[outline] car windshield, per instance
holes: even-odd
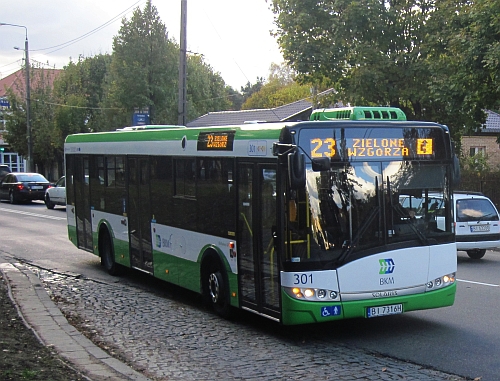
[[[461,200],[457,200],[456,206],[457,212],[457,217],[456,215],[457,222],[482,221],[498,221],[499,219],[498,214],[493,205],[489,200],[485,199],[465,199]]]
[[[21,175],[17,175],[17,177],[18,181],[23,182],[48,182],[45,177],[39,174],[25,174]]]

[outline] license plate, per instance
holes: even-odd
[[[484,224],[482,225],[476,225],[470,226],[471,233],[472,232],[489,232],[490,230],[490,225]]]
[[[393,305],[389,305],[372,307],[368,307],[367,310],[367,317],[369,318],[383,316],[398,314],[404,313],[403,312],[403,305],[401,304],[395,304]]]
[[[43,189],[43,186],[38,186],[34,185],[36,186],[31,186],[31,189],[35,189],[35,190],[39,189]]]

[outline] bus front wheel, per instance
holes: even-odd
[[[223,269],[218,260],[211,260],[205,267],[203,272],[203,291],[205,299],[208,303],[218,315],[225,318],[229,318],[231,316],[232,308],[229,299],[229,290],[227,278]]]
[[[484,249],[475,249],[473,250],[468,250],[467,252],[468,256],[472,259],[481,259],[485,254],[486,250]]]

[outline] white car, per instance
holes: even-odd
[[[495,206],[489,198],[480,193],[474,192],[454,192],[454,213],[456,225],[456,243],[458,251],[466,251],[469,257],[473,259],[479,259],[483,257],[487,249],[493,249],[500,248],[500,219],[499,214]]]
[[[45,204],[48,209],[54,209],[55,205],[59,205],[66,206],[66,198],[65,179],[65,175],[58,180],[54,186],[47,189],[45,193]]]

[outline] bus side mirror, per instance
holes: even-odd
[[[288,165],[289,177],[290,185],[292,189],[297,189],[305,187],[306,181],[305,159],[303,153],[296,151],[288,154]]]
[[[320,158],[313,158],[312,161],[312,170],[316,172],[325,171],[326,171],[330,170],[331,164],[330,158],[326,157],[322,157]]]
[[[454,155],[453,160],[452,167],[451,180],[452,186],[456,186],[460,183],[461,177],[460,163],[457,155]]]

